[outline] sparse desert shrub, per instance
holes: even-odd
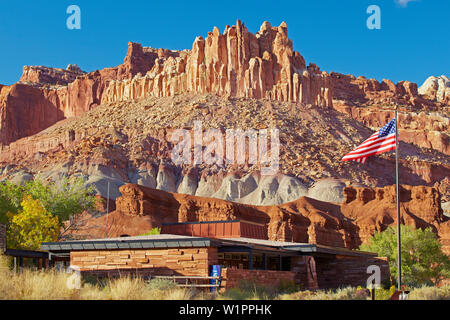
[[[0,253],[0,273],[2,270],[5,271],[9,270],[10,265],[10,261],[9,261],[8,257]]]
[[[112,279],[106,279],[96,280],[94,277],[90,278],[84,278],[80,289],[71,289],[66,285],[71,274],[58,272],[54,270],[36,271],[24,268],[21,273],[16,273],[8,268],[8,258],[0,254],[0,299],[11,300],[72,300],[76,299],[91,300],[169,300],[210,299],[215,296],[194,289],[177,287],[169,281],[165,280],[153,280],[148,283],[141,278],[124,277]]]
[[[227,289],[225,293],[220,295],[218,298],[220,300],[247,300],[249,297],[250,296],[248,292],[246,292],[240,288],[236,287],[228,289]]]
[[[147,288],[146,284],[141,278],[121,277],[120,278],[109,280],[105,288],[104,289],[104,293],[107,299],[116,300],[141,300],[152,299],[150,292]]]
[[[84,283],[79,291],[79,298],[82,300],[105,300],[107,299],[106,295],[107,295],[106,285],[105,287],[101,287],[88,283]]]
[[[189,288],[176,288],[171,290],[166,291],[162,291],[166,293],[163,297],[164,300],[193,300],[198,293],[197,290]]]
[[[362,294],[361,289],[349,287],[332,290],[322,290],[312,291],[306,290],[293,293],[289,294],[281,294],[278,298],[282,300],[367,300],[368,297],[367,294]]]
[[[107,278],[99,277],[94,275],[88,274],[84,274],[82,277],[82,281],[84,285],[98,286],[101,290],[102,289],[108,284],[108,280]]]
[[[438,287],[427,287],[425,286],[420,288],[416,288],[411,291],[408,298],[410,300],[450,300],[450,285],[444,285],[446,286]]]
[[[39,300],[43,299],[52,300],[73,300],[77,299],[88,300],[191,300],[196,299],[209,300],[213,299],[226,300],[269,300],[273,299],[290,300],[363,300],[370,299],[367,293],[367,289],[350,287],[333,290],[322,290],[312,291],[306,290],[289,293],[280,293],[279,289],[290,290],[292,284],[287,283],[278,287],[267,287],[258,285],[255,281],[241,281],[237,287],[227,290],[225,294],[220,294],[189,288],[179,288],[172,281],[161,279],[154,279],[148,282],[141,278],[123,277],[112,279],[105,279],[97,280],[84,278],[81,289],[69,289],[67,282],[70,275],[53,270],[35,271],[24,268],[21,273],[16,273],[9,268],[9,262],[7,257],[0,255],[0,299],[15,300]],[[425,287],[413,289],[409,296],[409,300],[450,300],[450,285],[439,287]],[[388,289],[376,289],[376,300],[388,300],[395,290],[394,286]]]
[[[174,282],[170,280],[166,279],[160,279],[156,278],[149,281],[148,280],[147,288],[150,290],[165,290],[177,288]]]
[[[298,287],[293,280],[284,280],[282,279],[279,284],[277,289],[279,293],[291,293],[299,291],[299,289]]]
[[[395,286],[391,286],[389,289],[385,288],[379,288],[375,289],[375,300],[389,300],[395,292],[396,291],[396,287]]]
[[[279,293],[279,287],[264,286],[257,283],[253,278],[249,280],[240,280],[237,286],[229,289],[223,294],[218,297],[219,299],[232,300],[268,300],[275,299]]]

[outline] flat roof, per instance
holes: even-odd
[[[211,238],[166,234],[159,235],[139,236],[82,240],[71,241],[42,243],[41,250],[45,251],[54,252],[96,250],[142,249],[174,248],[189,247],[211,247],[236,246],[253,248],[259,250],[275,250],[286,253],[299,254],[324,254],[354,256],[377,256],[376,253],[352,250],[344,248],[327,246],[315,244],[290,242],[264,240],[249,238]]]
[[[211,239],[207,238],[185,236],[177,235],[164,234],[162,235],[139,236],[131,237],[108,238],[57,242],[49,242],[41,244],[41,250],[48,251],[61,251],[106,250],[129,249],[148,249],[167,248],[190,247],[206,247],[213,246]]]
[[[6,249],[5,254],[5,255],[15,257],[35,258],[48,258],[48,252],[38,251],[27,250],[11,249]]]
[[[234,242],[245,243],[250,245],[254,245],[274,247],[285,250],[297,251],[303,253],[319,253],[340,255],[355,256],[372,256],[376,257],[377,253],[355,250],[351,250],[346,248],[326,246],[324,245],[304,243],[289,242],[277,241],[265,240],[249,238],[220,238],[223,240]]]

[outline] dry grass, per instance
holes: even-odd
[[[8,266],[9,261],[6,257],[0,254],[0,300],[210,300],[214,299],[229,300],[340,300],[363,300],[370,299],[365,289],[349,287],[335,290],[303,291],[298,291],[290,293],[280,293],[273,288],[260,287],[247,285],[231,289],[222,295],[216,295],[208,292],[187,288],[176,287],[171,281],[156,279],[149,282],[142,279],[125,277],[107,280],[103,283],[83,283],[81,289],[68,289],[67,282],[70,275],[52,270],[36,271],[25,269],[19,274],[10,270]],[[409,295],[409,300],[450,300],[450,284],[439,288],[433,287],[414,288]],[[390,296],[390,290],[385,290],[386,294],[377,293],[378,297],[386,299]]]
[[[68,276],[65,274],[58,273],[54,271],[36,271],[24,270],[21,274],[16,274],[12,272],[2,270],[0,273],[0,295],[1,299],[10,300],[39,300],[43,299],[50,300],[75,299],[79,296],[77,291],[68,289],[66,283]]]
[[[450,285],[444,285],[446,286],[438,287],[427,287],[417,288],[411,291],[410,295],[409,296],[409,300],[450,300]]]
[[[370,298],[369,294],[363,289],[358,289],[349,287],[341,289],[325,291],[301,291],[290,294],[283,294],[278,296],[279,299],[284,300],[369,300]],[[409,295],[409,300],[450,300],[450,285],[439,287],[431,287],[413,288]],[[388,300],[392,295],[396,288],[392,287],[391,289],[377,289],[375,296],[376,296],[376,300]]]
[[[108,280],[104,283],[83,283],[81,289],[69,289],[67,284],[70,274],[58,272],[53,270],[35,271],[24,268],[21,273],[16,273],[10,270],[8,266],[9,262],[5,256],[0,255],[0,299],[7,300],[72,300],[76,299],[87,300],[177,300],[210,299],[214,297],[213,295],[193,289],[187,288],[179,288],[169,281],[165,280],[152,280],[149,282],[139,278],[134,278],[124,277]]]
[[[325,291],[321,290],[317,291],[310,291],[306,290],[288,294],[282,294],[277,297],[281,300],[367,300],[369,296],[368,295],[365,290],[359,290],[352,287],[348,287],[335,290],[331,290]]]
[[[50,300],[61,299],[75,299],[77,292],[72,290],[69,290],[66,284],[68,275],[51,271],[35,271],[24,269],[22,273],[18,274],[9,270],[7,257],[0,255],[0,295],[1,299],[12,300],[33,300],[46,299]]]

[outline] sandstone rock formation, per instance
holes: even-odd
[[[450,200],[450,152],[448,78],[429,79],[419,90],[416,84],[406,81],[396,83],[321,71],[315,64],[307,65],[288,37],[286,23],[274,28],[266,21],[256,34],[251,34],[240,20],[235,26],[227,26],[223,33],[216,28],[205,37],[196,37],[191,50],[178,51],[151,48],[130,42],[123,65],[86,74],[75,65],[69,65],[66,70],[43,67],[25,67],[20,83],[9,86],[0,86],[0,180],[7,179],[21,183],[39,174],[45,179],[54,180],[73,175],[83,177],[102,197],[106,197],[109,182],[111,200],[120,197],[119,188],[128,182],[175,193],[234,201],[239,208],[245,204],[272,206],[269,213],[262,209],[261,219],[270,219],[270,229],[281,238],[293,238],[303,241],[326,238],[325,243],[355,243],[355,230],[363,226],[341,221],[346,186],[382,187],[394,183],[394,163],[392,154],[384,154],[373,158],[365,165],[339,162],[343,155],[356,146],[393,117],[392,106],[400,106],[400,181],[413,185],[435,186],[441,191],[444,208]],[[228,128],[256,129],[279,128],[280,148],[280,165],[278,174],[261,177],[259,165],[244,164],[208,165],[173,165],[170,155],[175,143],[169,138],[175,129],[192,130],[194,121],[203,121],[204,130],[214,128],[223,133]],[[334,203],[329,210],[342,210],[322,221],[322,213],[307,218],[318,223],[304,223],[303,217],[289,218],[290,207],[280,207],[304,196],[309,198],[293,208],[314,208],[324,201]],[[195,202],[186,205],[181,216],[187,219]],[[445,223],[434,227],[441,236],[448,229]],[[377,211],[387,222],[386,212]],[[140,218],[133,217],[138,228]],[[291,227],[295,219],[298,229]],[[368,232],[375,231],[368,223]]]
[[[256,35],[249,32],[243,23],[238,20],[236,26],[227,26],[222,35],[217,27],[204,38],[199,36],[195,40],[191,51],[185,51],[176,56],[172,55],[157,58],[153,67],[148,73],[123,81],[112,82],[103,95],[102,103],[123,100],[130,100],[148,96],[162,97],[182,93],[211,93],[233,97],[265,98],[283,101],[292,101],[323,106],[332,106],[332,91],[328,74],[320,71],[319,67],[312,65],[306,67],[304,59],[299,53],[293,50],[293,45],[287,34],[287,27],[284,22],[278,27],[273,27],[265,21]]]
[[[64,111],[60,108],[61,102],[60,97],[56,91],[37,88],[23,84],[15,84],[1,88],[0,95],[0,145],[7,145],[16,140],[23,137],[30,136],[39,132],[60,120],[65,119]]]
[[[355,249],[377,231],[382,231],[396,223],[396,203],[394,186],[373,189],[348,187],[343,190],[346,196],[344,204],[339,205],[304,197],[291,202],[276,206],[252,206],[216,199],[171,193],[130,184],[120,187],[122,195],[116,201],[116,211],[109,214],[109,236],[118,236],[122,234],[135,235],[142,234],[155,227],[161,227],[163,223],[205,221],[234,220],[239,219],[267,224],[268,238],[272,240],[312,243]],[[450,244],[444,241],[448,235],[441,232],[448,227],[450,220],[441,213],[439,194],[436,188],[420,186],[416,187],[402,186],[401,201],[402,222],[417,228],[431,227],[439,236],[445,238],[443,243],[445,252],[450,253]],[[85,214],[78,229],[71,236],[83,236],[96,237],[106,232],[106,216],[92,218]]]
[[[415,100],[418,96],[417,84],[407,81],[403,81],[395,84],[390,80],[384,79],[381,83],[374,79],[368,79],[362,76],[356,77],[352,75],[348,75],[332,72],[330,75],[334,89],[333,92],[333,98],[339,100],[350,101],[355,103],[364,104],[368,103],[373,104],[383,103],[388,104],[394,103],[403,104],[415,103]]]
[[[364,77],[357,77],[332,72],[330,76],[333,84],[333,107],[337,110],[348,115],[374,130],[378,129],[394,117],[393,106],[400,106],[399,133],[400,140],[422,147],[438,151],[448,155],[450,151],[449,119],[446,113],[450,106],[449,102],[445,98],[445,75],[440,78],[429,78],[419,90],[416,84],[408,81],[402,81],[396,84],[389,80],[383,80],[381,83],[374,79],[368,79]]]
[[[429,112],[408,110],[407,108],[401,108],[399,114],[399,137],[401,141],[414,144],[420,147],[427,148],[431,150],[436,150],[446,155],[450,155],[450,119],[446,116],[444,112]],[[377,130],[393,118],[395,118],[394,111],[389,108],[380,108],[376,106],[361,107],[357,106],[352,106],[335,102],[334,107],[338,111],[348,115],[374,130]]]
[[[239,20],[236,26],[227,26],[223,35],[216,29],[208,34],[208,38],[197,37],[191,51],[187,50],[181,52],[164,49],[147,48],[135,43],[129,43],[127,54],[122,65],[85,74],[78,68],[72,65],[66,70],[43,67],[28,66],[24,67],[20,83],[32,84],[33,86],[54,85],[50,87],[39,88],[33,93],[39,100],[42,96],[46,103],[61,115],[55,120],[51,118],[37,127],[27,125],[27,118],[20,122],[25,129],[15,134],[8,133],[17,116],[16,108],[23,109],[21,102],[9,103],[11,88],[1,94],[0,106],[3,124],[0,128],[0,137],[9,137],[0,139],[1,144],[6,145],[22,137],[28,136],[46,128],[60,119],[79,115],[103,103],[134,99],[149,96],[161,97],[184,93],[212,93],[225,96],[238,97],[265,98],[283,101],[292,101],[323,106],[332,106],[332,89],[328,74],[314,65],[306,66],[303,57],[293,49],[293,45],[287,34],[287,27],[284,22],[278,27],[273,27],[266,21],[256,35],[251,34]],[[40,109],[29,113],[31,118],[40,117]],[[34,101],[34,97],[27,97],[27,101]]]
[[[419,94],[420,94],[430,100],[435,101],[441,102],[445,104],[450,104],[450,79],[444,75],[438,77],[430,76],[418,90]]]
[[[63,119],[78,116],[100,105],[104,88],[113,80],[121,80],[130,78],[141,72],[145,73],[153,67],[154,61],[159,55],[165,57],[174,54],[166,50],[160,50],[149,48],[143,48],[138,44],[129,43],[128,51],[123,64],[117,67],[96,71],[86,74],[75,65],[69,65],[67,70],[43,67],[25,66],[20,82],[11,86],[0,86],[0,146],[6,146],[20,138],[29,136],[41,131]]]
[[[42,85],[67,85],[75,80],[77,77],[82,76],[86,73],[81,70],[77,65],[68,65],[67,69],[51,68],[46,67],[42,66],[24,66],[22,75],[20,79],[21,83],[29,84]]]
[[[0,179],[12,179],[15,173],[22,171],[54,180],[66,175],[76,175],[84,177],[88,185],[93,185],[102,197],[107,197],[107,184],[110,183],[110,198],[114,199],[120,195],[118,188],[125,183],[134,183],[171,192],[217,198],[241,203],[259,205],[272,205],[284,203],[306,196],[320,200],[340,203],[344,200],[343,187],[347,185],[383,186],[394,183],[395,164],[391,154],[380,155],[364,166],[340,162],[342,155],[369,136],[371,131],[361,124],[333,110],[319,107],[298,106],[292,103],[247,99],[231,100],[211,95],[201,96],[179,95],[175,97],[159,98],[147,98],[133,102],[125,102],[103,105],[76,118],[66,119],[39,133],[16,141],[5,147],[0,147]],[[170,152],[174,146],[170,140],[172,127],[190,129],[195,120],[203,120],[205,128],[280,128],[280,166],[278,174],[262,177],[258,165],[240,165],[232,164],[220,167],[203,164],[199,166],[189,165],[176,166],[171,159]],[[450,181],[445,182],[450,173],[450,163],[448,157],[425,151],[403,142],[401,146],[400,181],[415,185],[450,185]],[[368,117],[375,126],[389,117],[388,113],[378,112],[378,117]],[[450,189],[442,188],[442,194],[447,197],[442,202],[450,201]]]

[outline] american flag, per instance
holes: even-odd
[[[342,161],[355,161],[361,163],[366,163],[367,157],[390,151],[396,149],[396,120],[394,117],[389,123],[384,126],[378,131],[372,135],[354,150],[347,154],[343,157]]]

